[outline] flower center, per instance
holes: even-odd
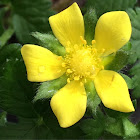
[[[82,37],[81,39],[82,41],[82,45],[78,45],[76,44],[73,46],[72,47],[70,43],[68,43],[68,47],[66,49],[67,53],[65,57],[65,62],[61,65],[66,68],[66,73],[69,78],[68,77],[67,82],[70,82],[72,80],[80,80],[80,82],[84,83],[89,79],[94,79],[94,78],[101,69],[105,69],[104,68],[101,61],[102,61],[101,54],[102,54],[104,50],[99,52],[97,50],[95,47],[95,40],[92,41],[92,45],[88,46],[85,39],[84,41]]]

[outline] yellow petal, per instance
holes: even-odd
[[[79,7],[78,6],[76,2],[69,7],[63,11],[55,15],[50,17],[49,20],[51,27],[53,31],[53,32],[62,45],[66,47],[69,41],[72,45],[73,45],[82,43],[81,42],[80,40],[80,36],[84,36],[84,23],[82,14]]]
[[[104,49],[105,49],[104,55],[108,55],[114,52],[115,52],[123,46],[129,41],[131,34],[132,31],[131,24],[129,17],[127,13],[123,11],[115,11],[113,12],[109,12],[102,15],[99,19],[96,26],[95,31],[95,38],[97,47],[99,50]]]
[[[80,83],[75,81],[69,82],[66,86],[61,89],[52,97],[51,102],[51,107],[53,111],[56,116],[61,127],[65,128],[71,126],[80,120],[83,116],[85,112],[86,108],[87,98],[85,90],[84,85],[80,85]]]
[[[124,112],[130,112],[134,111],[134,108],[130,98],[127,85],[124,79],[117,73],[113,71],[105,70],[101,70],[103,71],[100,71],[94,81],[97,92],[103,103],[106,107],[117,111]]]
[[[63,75],[64,71],[61,66],[61,65],[63,61],[62,57],[58,56],[54,54],[50,51],[45,48],[36,45],[32,45],[28,44],[22,47],[21,52],[26,66],[28,78],[29,81],[36,82],[41,82],[55,79]]]

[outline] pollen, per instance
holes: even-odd
[[[94,40],[92,40],[91,45],[87,45],[87,43],[81,35],[80,39],[81,41],[81,45],[78,45],[76,44],[72,46],[69,41],[67,44],[69,45],[66,48],[67,53],[64,59],[65,62],[62,63],[62,67],[65,67],[66,69],[66,73],[69,78],[67,80],[68,83],[73,80],[83,82],[81,83],[86,83],[88,79],[93,79],[97,74],[100,70],[104,69],[103,65],[102,64],[102,58],[100,57],[104,50],[101,50],[99,53],[97,50],[95,46],[96,46],[96,41]]]

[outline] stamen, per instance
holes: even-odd
[[[73,72],[71,69],[67,69],[67,73],[69,73],[69,74]]]
[[[77,81],[81,78],[78,78],[81,76],[76,76],[75,75],[74,80]]]
[[[85,46],[87,43],[86,39],[85,41],[84,39],[81,35],[80,38],[80,39]]]
[[[68,78],[67,81],[67,83],[70,83],[70,78]]]
[[[68,52],[65,57],[63,64],[62,62],[62,67],[65,67],[67,76],[69,77],[67,80],[68,83],[73,80],[78,81],[80,81],[80,85],[82,85],[87,82],[88,79],[94,79],[96,75],[97,75],[100,70],[104,69],[103,65],[102,67],[102,63],[101,52],[102,54],[105,50],[106,49],[101,49],[99,52],[95,47],[96,41],[94,40],[92,40],[92,45],[87,45],[86,39],[85,41],[83,37],[84,36],[80,36],[80,40],[82,41],[82,45],[78,45],[76,44],[72,46],[70,45],[73,45],[69,42],[67,42],[67,44],[66,51]]]
[[[95,48],[94,48],[91,50],[95,53],[97,53],[97,49]]]
[[[58,56],[58,60],[61,60],[62,58],[62,56]]]
[[[90,74],[90,72],[85,72],[85,73],[88,77]]]
[[[92,40],[92,45],[93,45],[97,42],[95,40]]]
[[[66,67],[66,63],[63,62],[62,65],[62,67]]]

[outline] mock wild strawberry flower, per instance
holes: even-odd
[[[130,112],[134,111],[134,108],[130,98],[127,85],[125,81],[120,74],[114,71],[106,70],[104,69],[103,60],[105,57],[117,51],[129,41],[132,32],[131,25],[129,17],[126,12],[122,11],[115,11],[106,13],[101,16],[98,21],[95,30],[95,36],[90,45],[89,46],[84,38],[84,22],[82,14],[77,4],[75,3],[63,11],[49,18],[49,21],[53,32],[56,37],[65,48],[66,50],[66,54],[64,57],[60,56],[54,54],[49,50],[40,46],[28,44],[24,45],[21,50],[22,55],[26,66],[27,72],[28,80],[34,82],[42,82],[57,79],[65,73],[68,77],[67,84],[58,91],[54,95],[51,100],[50,104],[53,111],[58,120],[61,127],[65,128],[71,126],[80,120],[84,116],[86,109],[87,102],[87,98],[85,89],[84,84],[91,79],[94,83],[97,92],[105,107],[118,111],[123,112]]]

